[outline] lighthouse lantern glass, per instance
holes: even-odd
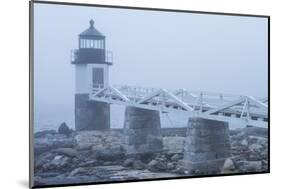
[[[88,39],[80,39],[80,48],[89,48],[100,49],[104,49],[104,40],[100,40]]]

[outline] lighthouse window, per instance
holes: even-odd
[[[95,44],[94,48],[101,49],[105,48],[102,46],[104,46],[103,43],[104,45],[103,40],[95,40]]]
[[[90,48],[94,48],[94,41],[92,40],[90,40]]]
[[[82,39],[80,41],[80,48],[89,48],[89,44],[90,45],[88,40]]]
[[[83,39],[80,39],[80,48],[83,48]]]
[[[91,48],[100,49],[104,49],[104,40],[96,40],[84,39],[80,39],[80,48]]]
[[[99,48],[102,49],[102,40],[99,40]]]
[[[94,88],[103,88],[104,86],[104,72],[103,68],[93,68],[92,71],[92,83]]]
[[[82,48],[85,48],[86,46],[86,42],[83,38]]]
[[[85,41],[86,40],[82,39],[82,48],[85,48]]]
[[[95,40],[95,48],[97,48],[98,50],[99,46],[99,40]]]
[[[101,40],[101,48],[104,49],[104,40]]]

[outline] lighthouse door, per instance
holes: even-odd
[[[93,68],[92,74],[92,78],[93,88],[103,88],[104,86],[104,69],[102,68]]]

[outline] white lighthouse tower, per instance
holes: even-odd
[[[90,19],[90,27],[79,35],[79,48],[72,52],[72,62],[75,66],[75,126],[76,130],[105,130],[110,128],[110,105],[106,103],[93,101],[89,101],[89,94],[94,90],[98,90],[101,88],[108,86],[109,78],[109,68],[112,64],[112,53],[106,50],[106,37],[94,27],[94,21]]]

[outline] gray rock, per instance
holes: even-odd
[[[126,159],[123,163],[124,168],[125,167],[129,167],[133,166],[134,162],[134,159],[130,158],[128,159]]]
[[[50,163],[51,168],[58,169],[62,168],[67,166],[69,162],[69,158],[67,157],[63,157],[65,156],[57,155],[59,156],[55,156],[54,158]]]
[[[53,152],[57,152],[56,153],[70,157],[74,157],[78,156],[78,152],[74,149],[70,148],[59,148],[54,150],[53,151]]]
[[[39,158],[35,159],[35,161],[34,166],[36,170],[40,169],[47,161],[46,161],[42,158]]]
[[[69,136],[72,132],[72,131],[67,125],[64,121],[60,126],[59,125],[58,132],[59,134],[63,134],[67,136]]]
[[[258,136],[267,138],[268,136],[268,129],[266,128],[257,127],[253,126],[248,126],[243,130],[245,130],[244,132],[249,136]]]
[[[249,143],[252,144],[258,144],[263,146],[267,146],[268,144],[268,139],[263,137],[255,136],[249,136],[248,139]]]
[[[242,162],[238,162],[238,164],[237,164],[240,171],[243,172],[257,172],[261,171],[262,167],[262,162],[260,161],[240,161]]]
[[[260,161],[264,158],[258,153],[253,153],[249,152],[248,155],[247,160],[252,161]]]
[[[82,175],[86,173],[87,172],[85,168],[80,167],[78,168],[77,168],[72,171],[71,172],[69,175],[71,177],[75,176],[81,174],[79,175],[83,174]]]
[[[241,140],[240,145],[244,146],[248,146],[248,141],[246,139],[242,139],[244,140]]]
[[[48,134],[50,136],[56,134],[56,131],[54,130],[46,130],[44,131],[40,131],[35,133],[34,136],[36,138],[46,137]]]
[[[183,158],[181,155],[177,154],[176,154],[172,156],[171,159],[173,161],[177,161]]]
[[[186,171],[184,167],[176,167],[175,169],[171,170],[172,173],[176,173],[177,174],[182,175],[186,174]]]
[[[170,163],[167,163],[167,168],[168,170],[172,170],[176,168],[176,164],[172,162],[168,162]]]
[[[43,153],[52,151],[53,150],[57,148],[72,148],[74,147],[74,143],[73,139],[60,134],[56,134],[51,137],[47,137],[37,138],[34,139],[34,146],[35,156],[38,156]]]
[[[262,149],[263,147],[259,144],[252,144],[249,146],[249,150],[254,151],[258,151]]]
[[[231,172],[235,171],[235,166],[232,160],[233,159],[227,158],[225,161],[221,172],[224,173],[233,173]]]
[[[91,150],[93,145],[91,144],[85,143],[83,144],[84,143],[81,144],[76,146],[76,149],[80,151],[87,150]]]
[[[260,171],[262,167],[262,162],[260,161],[249,161],[246,165],[249,170],[258,171]]]
[[[91,167],[99,165],[99,162],[95,160],[89,160],[91,161],[82,162],[78,165],[81,167]]]
[[[140,160],[136,160],[135,162],[134,160],[133,167],[135,169],[141,170],[146,168],[146,164],[145,164]]]
[[[115,162],[114,161],[122,160],[125,156],[125,152],[124,148],[120,145],[114,145],[116,146],[106,147],[105,148],[103,147],[95,148],[93,152],[94,153],[94,157],[98,160],[107,161]]]
[[[167,165],[163,160],[155,159],[153,160],[150,162],[149,162],[148,166],[148,170],[155,172],[159,171],[163,171],[167,170]]]

